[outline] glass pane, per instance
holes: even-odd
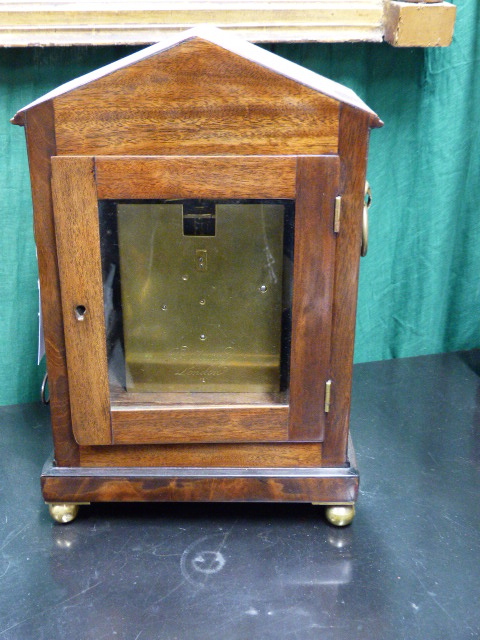
[[[288,347],[291,288],[291,262],[293,204],[285,201],[237,201],[223,202],[190,200],[189,201],[123,202],[101,201],[100,206],[101,235],[110,377],[130,392],[278,392],[285,387],[288,374]]]

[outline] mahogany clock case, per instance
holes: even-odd
[[[154,46],[62,86],[19,111],[12,121],[25,127],[30,166],[55,455],[41,474],[44,500],[71,508],[80,503],[99,501],[289,501],[343,506],[351,519],[359,481],[348,436],[354,333],[369,129],[382,122],[352,91],[255,46],[211,28],[199,28]]]

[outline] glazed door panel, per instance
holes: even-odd
[[[81,445],[210,442],[322,441],[325,426],[324,391],[329,369],[335,239],[333,228],[334,201],[339,189],[339,161],[337,156],[297,157],[257,157],[52,158],[56,234],[60,265],[69,383],[82,392],[72,404],[72,421],[76,439]]]

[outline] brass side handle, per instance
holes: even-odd
[[[368,248],[368,210],[371,204],[372,198],[371,189],[367,180],[365,184],[364,202],[362,224],[362,234],[361,253],[361,257],[367,256]]]
[[[41,400],[42,404],[47,405],[50,403],[50,398],[49,391],[47,395],[48,379],[48,371],[44,376],[41,386]]]

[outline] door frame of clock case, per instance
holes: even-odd
[[[232,442],[318,442],[323,440],[325,429],[325,384],[329,376],[336,237],[333,230],[335,198],[339,193],[340,161],[337,155],[319,156],[148,156],[52,156],[52,186],[54,217],[60,279],[73,434],[79,445]],[[98,199],[163,199],[208,198],[295,199],[295,229],[290,386],[289,403],[159,406],[133,406],[111,405],[107,364],[98,214]],[[83,322],[79,322],[74,311],[79,304],[87,309]]]

